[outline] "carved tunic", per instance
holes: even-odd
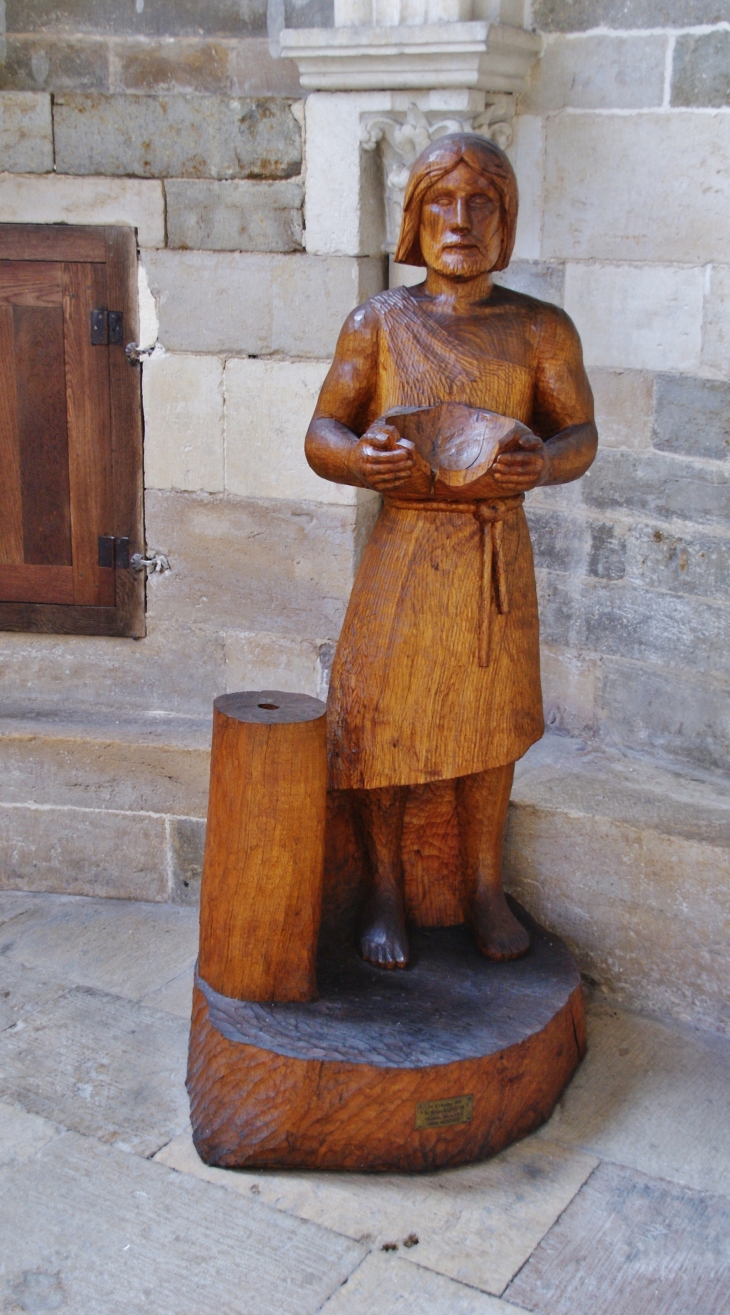
[[[502,614],[491,604],[489,666],[479,665],[478,646],[482,543],[477,507],[448,510],[420,501],[412,508],[398,494],[388,495],[359,567],[333,665],[328,714],[330,776],[333,788],[369,788],[430,782],[474,773],[517,760],[543,733],[537,603],[530,536],[520,499],[505,499],[500,549],[509,592],[509,611]],[[490,335],[506,359],[484,355],[484,334],[475,329],[474,342],[460,343],[425,312],[407,288],[377,294],[369,304],[378,316],[379,381],[371,419],[399,405],[430,405],[453,399],[519,419],[544,437],[585,419],[585,400],[591,393],[583,370],[577,335],[569,318],[551,305],[497,289],[488,313],[496,331]]]

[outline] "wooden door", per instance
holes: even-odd
[[[132,553],[144,551],[142,508],[142,424],[139,368],[128,364],[123,347],[137,336],[136,291],[136,243],[133,230],[121,228],[0,224],[0,629],[138,636],[144,634],[144,572],[135,573],[128,565]]]

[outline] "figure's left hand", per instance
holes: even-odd
[[[547,483],[549,462],[546,446],[536,435],[525,436],[521,438],[519,448],[503,453],[497,457],[490,473],[501,490],[507,495],[525,492],[540,484]]]

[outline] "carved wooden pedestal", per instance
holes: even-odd
[[[585,1016],[578,969],[564,945],[518,910],[533,939],[527,958],[499,965],[482,958],[464,926],[414,930],[409,970],[389,973],[366,965],[348,945],[318,963],[319,1000],[312,1003],[250,1003],[219,995],[198,977],[195,990],[187,1082],[195,1145],[205,1163],[221,1166],[413,1171],[471,1162],[492,1154],[544,1123],[585,1051]]]

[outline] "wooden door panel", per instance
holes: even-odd
[[[62,266],[60,262],[10,261],[2,260],[0,264],[0,304],[14,304],[30,306],[61,306],[63,293]]]
[[[8,602],[72,604],[74,600],[73,570],[71,566],[12,564],[2,564],[0,568],[0,598]]]
[[[141,370],[127,363],[123,344],[137,337],[137,251],[134,231],[130,228],[0,224],[0,629],[86,634],[144,635],[144,576],[119,563],[115,568],[99,567],[99,538],[106,535],[128,540],[130,553],[144,551],[142,452]],[[94,338],[108,311],[122,316],[123,332],[108,343],[92,345],[91,312],[96,309]]]
[[[110,533],[113,520],[113,506],[108,349],[90,344],[90,310],[107,304],[106,268],[98,264],[64,264],[64,324],[72,550],[75,604],[113,607],[115,599],[113,574],[98,566],[98,536]]]
[[[14,328],[12,307],[0,305],[0,563],[23,563],[23,538],[20,459],[17,416]]]
[[[16,365],[17,422],[20,453],[23,524],[23,559],[27,564],[72,565],[68,442],[67,437],[63,310],[60,300],[57,306],[13,306]]]

